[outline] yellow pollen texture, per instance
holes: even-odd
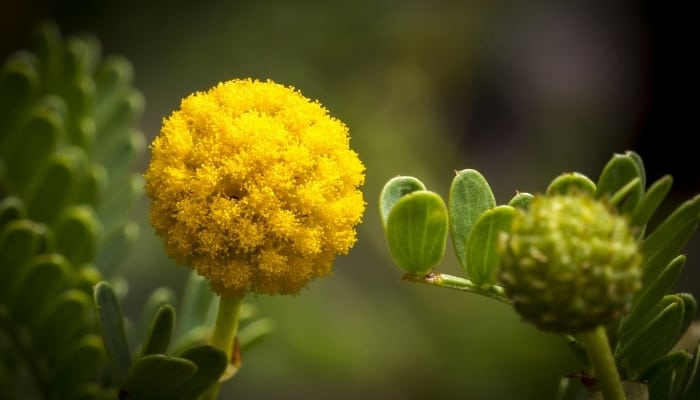
[[[151,144],[152,157],[146,173],[146,191],[151,200],[150,221],[158,235],[163,239],[169,255],[180,263],[190,266],[207,279],[217,293],[225,295],[242,295],[247,292],[263,294],[297,294],[311,279],[330,274],[335,256],[347,253],[356,241],[355,226],[360,223],[365,204],[360,188],[364,181],[364,167],[357,154],[349,148],[349,131],[342,122],[330,116],[322,105],[306,98],[297,90],[273,82],[247,79],[224,82],[205,92],[197,92],[182,100],[180,108],[165,119],[160,133]]]

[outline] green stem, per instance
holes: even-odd
[[[625,400],[626,398],[612,352],[609,343],[606,331],[603,326],[599,326],[592,331],[581,334],[582,339],[594,370],[594,374],[600,384],[604,400]]]
[[[219,302],[216,321],[211,339],[211,345],[223,351],[226,355],[230,364],[232,358],[234,343],[239,321],[239,313],[243,298],[241,297],[228,297],[223,295],[219,297]],[[220,388],[220,383],[216,383],[202,396],[202,400],[215,400],[218,396]]]
[[[420,283],[474,293],[511,305],[513,303],[506,297],[504,289],[500,286],[496,285],[488,286],[479,286],[466,279],[446,274],[438,273],[432,273],[425,275],[416,275],[406,274],[403,279],[413,282]]]

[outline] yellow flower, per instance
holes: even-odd
[[[356,241],[355,227],[361,220],[365,205],[360,187],[364,182],[364,167],[357,154],[349,148],[348,129],[342,122],[330,116],[322,105],[306,98],[293,88],[274,83],[247,79],[223,82],[206,92],[198,92],[182,100],[180,108],[165,119],[160,133],[151,144],[152,158],[145,175],[147,195],[151,198],[150,220],[157,234],[163,238],[169,255],[179,262],[190,266],[207,279],[218,294],[241,295],[248,291],[265,294],[296,294],[312,279],[329,274],[336,255],[346,254]]]

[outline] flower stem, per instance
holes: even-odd
[[[406,274],[403,279],[413,282],[422,283],[435,286],[469,292],[479,294],[492,299],[497,300],[506,304],[513,304],[505,295],[504,289],[500,286],[496,285],[486,286],[482,287],[474,284],[470,280],[446,274],[438,273],[430,273],[426,275],[418,275]]]
[[[606,332],[603,326],[599,326],[592,331],[580,335],[585,346],[594,370],[594,375],[599,381],[604,400],[625,400],[626,398],[612,352],[609,343]]]
[[[219,297],[219,303],[217,313],[217,317],[211,339],[211,345],[221,350],[225,353],[230,364],[232,358],[234,343],[239,321],[239,313],[243,298],[241,297],[231,297],[223,295]],[[202,396],[202,400],[213,400],[217,398],[220,388],[220,382],[215,384]]]

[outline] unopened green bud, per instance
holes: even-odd
[[[638,243],[625,218],[616,214],[605,204],[583,194],[536,196],[532,201],[527,211],[519,210],[514,217],[508,234],[504,234],[500,243],[502,257],[499,277],[516,310],[529,322],[546,331],[569,333],[585,332],[619,318],[628,310],[633,296],[641,287],[640,273],[641,257]]]

